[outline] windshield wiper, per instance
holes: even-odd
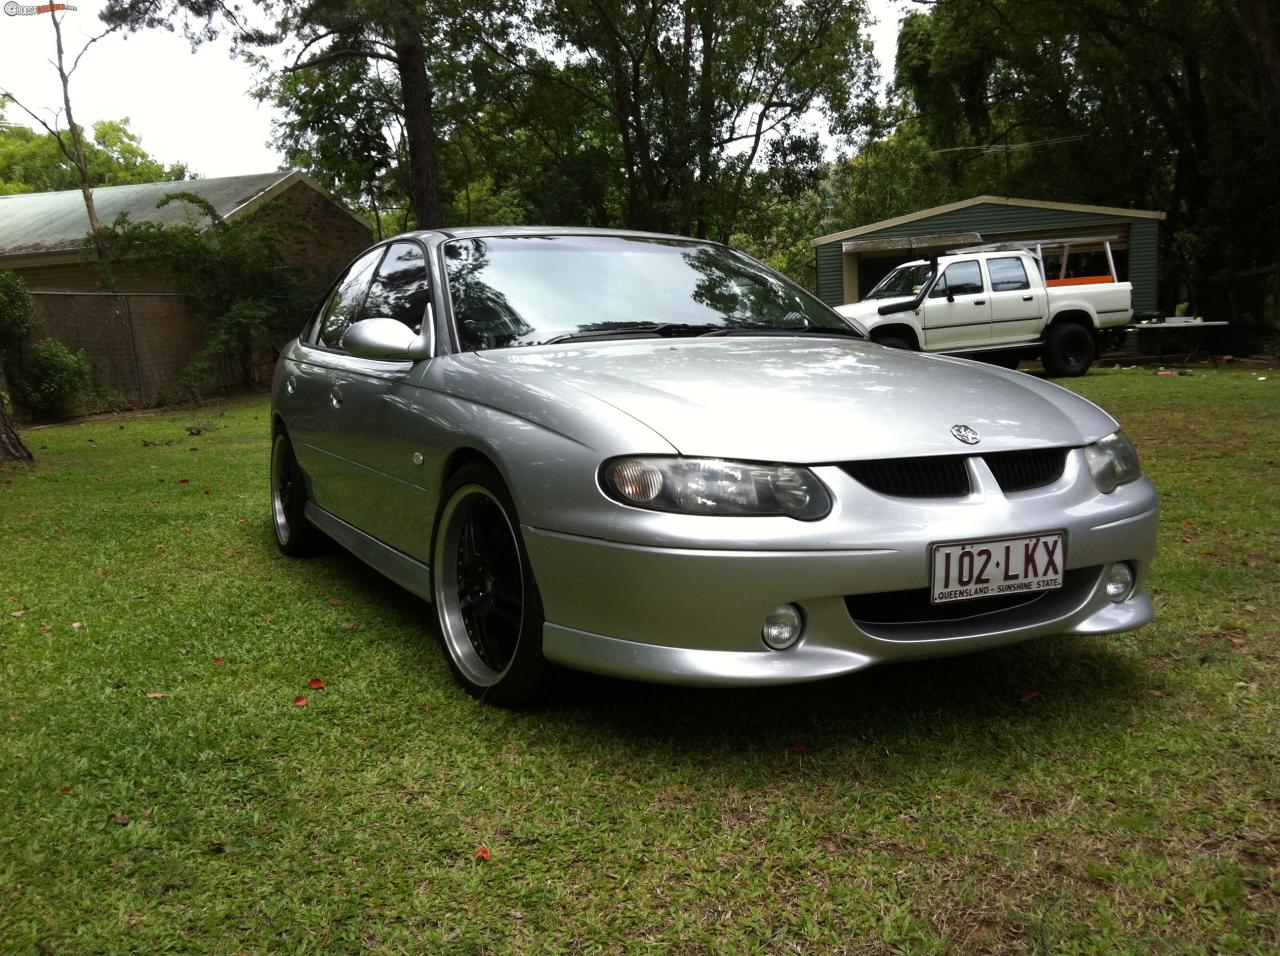
[[[553,344],[570,341],[599,340],[614,338],[625,338],[639,336],[668,337],[680,335],[701,335],[714,326],[677,323],[655,323],[642,325],[617,327],[619,328],[565,333],[551,337],[538,344]]]

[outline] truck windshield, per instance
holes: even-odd
[[[864,297],[865,300],[915,296],[932,280],[933,272],[931,266],[922,263],[902,266],[891,272]]]

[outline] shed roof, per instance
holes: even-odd
[[[875,233],[891,228],[984,204],[1090,214],[1111,218],[1126,218],[1164,220],[1166,213],[1157,211],[1031,200],[986,195],[923,210],[901,216],[823,236],[811,241],[811,245],[816,246],[832,242]]]
[[[274,171],[258,174],[95,188],[93,194],[99,221],[109,225],[123,212],[136,222],[145,221],[163,225],[178,225],[190,220],[195,214],[188,204],[176,202],[157,210],[156,205],[166,194],[179,191],[189,192],[206,199],[224,219],[246,212],[269,200],[297,182],[303,182],[327,196],[322,189],[298,171]],[[46,254],[81,250],[89,230],[88,217],[80,189],[0,196],[0,257]]]

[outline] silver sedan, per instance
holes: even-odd
[[[321,532],[435,607],[446,657],[464,688],[495,703],[520,703],[545,693],[559,666],[630,678],[701,685],[770,684],[832,677],[885,661],[963,653],[1053,634],[1095,635],[1140,627],[1154,614],[1143,585],[1154,550],[1158,505],[1132,445],[1107,413],[1077,395],[1028,375],[949,358],[879,347],[821,302],[765,266],[722,245],[662,235],[584,230],[475,228],[406,234],[378,244],[349,264],[299,338],[280,356],[273,388],[271,488],[276,539],[286,555],[308,554]]]

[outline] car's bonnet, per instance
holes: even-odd
[[[1097,407],[1070,392],[1026,374],[1005,371],[958,359],[907,352],[851,339],[737,338],[611,341],[489,351],[473,356],[475,362],[503,365],[503,377],[518,376],[531,388],[559,393],[570,404],[590,395],[645,423],[684,454],[805,463],[889,457],[959,454],[972,449],[952,435],[953,425],[969,425],[981,438],[974,450],[988,451],[1086,444],[1116,429],[1114,421]]]

